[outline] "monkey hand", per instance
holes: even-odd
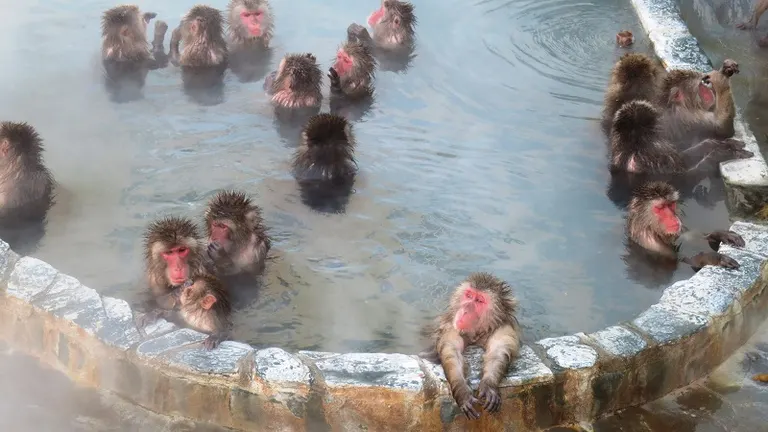
[[[209,242],[208,246],[206,251],[209,258],[215,263],[221,259],[224,256],[225,252],[221,246],[216,242]]]
[[[333,89],[340,89],[341,85],[340,78],[337,71],[332,67],[329,70],[328,76],[330,80],[332,90]]]
[[[161,311],[155,310],[156,311],[151,311],[142,316],[137,320],[136,324],[139,329],[143,329],[149,325],[155,322],[163,315]]]
[[[163,20],[159,20],[155,22],[154,31],[155,39],[157,39],[158,35],[162,35],[164,37],[168,29],[169,28],[167,23]]]
[[[481,381],[479,385],[478,392],[478,398],[484,401],[483,406],[486,411],[491,413],[497,412],[500,408],[501,404],[501,398],[498,391],[495,387],[491,385]]]
[[[459,407],[467,418],[471,420],[474,419],[478,419],[480,415],[473,405],[479,402],[472,394],[471,391],[468,387],[465,392],[466,396],[462,397],[457,397],[456,401]]]
[[[717,93],[728,90],[730,87],[729,77],[720,71],[712,71],[707,75],[705,79],[709,78],[708,79],[714,91]]]
[[[740,72],[738,63],[736,61],[729,59],[725,59],[722,66],[721,71],[725,76],[730,77]]]
[[[226,338],[222,335],[218,334],[212,334],[207,338],[203,341],[203,345],[206,350],[210,350],[214,349],[219,346],[219,344]]]
[[[142,17],[145,23],[148,23],[157,16],[157,14],[153,12],[147,12],[143,14],[143,17]]]
[[[350,42],[357,42],[365,45],[372,41],[370,35],[365,27],[356,23],[352,23],[347,30],[347,37]]]
[[[750,20],[746,22],[738,23],[736,26],[736,28],[743,30],[753,29],[753,26]]]
[[[715,243],[719,245],[720,243],[724,243],[730,246],[741,248],[745,247],[745,242],[743,238],[738,234],[732,231],[716,231],[707,235],[706,238],[710,243],[710,244]]]
[[[717,252],[702,252],[692,257],[683,259],[683,261],[690,265],[693,269],[697,271],[707,265],[717,266],[735,270],[740,268],[739,263],[734,259]]]

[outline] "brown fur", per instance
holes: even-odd
[[[609,132],[615,114],[621,106],[630,101],[638,99],[652,101],[656,100],[660,83],[666,71],[655,61],[646,55],[637,53],[627,53],[621,57],[612,70],[610,80],[604,98],[604,106],[602,115],[604,131]]]
[[[174,64],[184,67],[217,67],[226,64],[228,53],[226,42],[223,33],[223,19],[220,11],[209,6],[203,5],[196,5],[185,15],[180,24],[172,33],[171,46],[171,58]],[[196,25],[197,33],[192,31]]]
[[[299,180],[334,182],[343,182],[348,181],[355,175],[356,167],[354,156],[355,139],[351,125],[342,117],[332,114],[324,113],[313,116],[309,121],[302,134],[302,144],[295,153],[292,164],[294,173]]]
[[[414,12],[414,7],[412,3],[396,0],[382,0],[382,6],[385,10],[385,14],[378,22],[372,23],[369,21],[373,34],[372,38],[377,47],[385,49],[397,49],[405,47],[411,47],[414,42],[415,28],[417,21]]]
[[[274,27],[273,16],[270,4],[268,0],[231,0],[228,5],[228,32],[229,41],[232,46],[257,46],[263,48],[268,48],[273,35]],[[261,24],[262,35],[257,37],[251,34],[247,31],[240,18],[240,14],[244,9],[250,11],[262,10],[263,16]]]
[[[194,280],[191,286],[183,288],[179,296],[179,312],[186,325],[196,330],[211,334],[227,332],[232,327],[231,316],[232,309],[229,299],[229,294],[220,280],[214,276],[207,274],[200,274]],[[200,305],[203,298],[209,294],[213,295],[217,300],[210,309],[206,310]]]
[[[192,221],[186,218],[178,217],[167,217],[150,223],[145,231],[144,242],[146,272],[150,289],[155,297],[162,296],[171,292],[176,288],[171,285],[167,272],[167,265],[161,254],[177,246],[186,246],[190,251],[186,261],[189,267],[189,278],[193,278],[206,272],[203,264],[202,251],[202,242],[198,229]]]
[[[665,182],[650,182],[642,185],[635,190],[629,204],[627,216],[626,231],[628,238],[647,250],[671,257],[676,257],[678,248],[677,243],[680,234],[667,234],[652,209],[654,203],[661,201],[672,203],[677,203],[679,199],[679,193],[675,188]]]
[[[467,383],[464,371],[466,365],[462,355],[468,345],[481,346],[485,348],[483,371],[480,383],[478,398],[486,400],[485,409],[492,412],[499,408],[501,402],[498,398],[498,385],[506,372],[510,361],[518,355],[520,344],[520,333],[518,321],[515,315],[517,303],[508,284],[488,273],[474,273],[453,292],[447,311],[438,318],[433,336],[434,344],[434,352],[426,356],[434,358],[435,353],[443,367],[455,401],[468,417],[475,418],[480,417],[472,406],[475,401],[471,389]],[[461,306],[462,297],[467,285],[488,295],[490,311],[478,323],[472,331],[461,333],[454,327],[454,319]]]
[[[223,275],[232,275],[245,272],[255,275],[261,274],[265,267],[265,261],[271,246],[271,241],[266,231],[260,208],[254,204],[243,192],[235,191],[222,191],[215,195],[209,203],[205,215],[206,231],[209,244],[209,250],[217,273]],[[222,223],[228,227],[230,235],[230,244],[217,249],[211,247],[212,223]]]
[[[281,61],[274,77],[268,87],[268,92],[272,97],[272,102],[277,106],[288,108],[305,108],[319,106],[322,100],[321,86],[322,82],[322,73],[314,55],[310,53],[287,54]]]
[[[372,96],[373,92],[373,80],[375,76],[375,68],[377,64],[370,49],[362,43],[347,41],[338,49],[343,51],[352,58],[353,64],[352,69],[345,74],[339,75],[335,69],[331,66],[331,88],[332,96],[353,99],[357,99]]]
[[[106,10],[102,17],[102,59],[107,60],[140,62],[148,60],[151,56],[150,47],[146,37],[147,23],[157,14],[151,13],[142,13],[137,5],[122,5]]]

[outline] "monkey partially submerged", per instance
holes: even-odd
[[[267,73],[272,54],[270,46],[274,26],[273,21],[273,16],[269,2],[265,0],[230,0],[228,7],[228,20],[229,66],[233,73],[243,82],[257,81],[265,77]]]
[[[268,94],[272,96],[271,101],[275,106],[292,109],[297,108],[319,108],[322,98],[321,88],[322,82],[322,73],[314,55],[310,53],[302,53],[300,54],[287,54],[281,61],[277,70],[267,77],[264,86]]]
[[[623,48],[628,47],[634,43],[634,37],[631,31],[627,30],[623,30],[616,34],[616,42],[618,46]]]
[[[149,70],[158,69],[167,66],[169,56],[165,53],[163,45],[168,26],[165,22],[159,20],[155,23],[154,36],[151,47],[147,41],[146,31],[148,23],[157,15],[152,12],[142,13],[137,5],[121,5],[105,11],[102,17],[102,62],[105,73],[105,84],[108,90],[117,101],[133,100],[139,97]]]
[[[293,173],[299,185],[303,203],[317,210],[330,210],[334,212],[343,211],[352,189],[357,168],[354,156],[355,139],[351,125],[345,118],[333,114],[323,113],[311,117],[302,133],[302,142],[294,155],[292,165]]]
[[[185,326],[211,335],[203,341],[204,347],[209,350],[215,348],[223,341],[230,337],[232,327],[231,314],[231,306],[228,293],[222,283],[214,276],[203,273],[196,276],[167,296],[169,302],[143,316],[138,323],[139,328],[143,328],[160,318],[178,321]]]
[[[626,225],[626,232],[629,240],[642,248],[655,258],[661,258],[671,261],[681,261],[690,265],[695,271],[707,265],[719,266],[731,269],[739,269],[739,264],[733,259],[717,252],[701,252],[692,257],[678,258],[681,236],[696,237],[697,235],[691,232],[683,233],[683,226],[679,218],[677,204],[679,197],[678,191],[667,183],[655,181],[643,184],[635,190],[628,209]],[[716,231],[701,237],[707,240],[711,248],[717,251],[722,242],[735,247],[742,247],[746,244],[741,236],[731,231]]]
[[[266,258],[271,246],[271,241],[267,233],[261,214],[261,210],[243,192],[233,191],[224,191],[218,193],[211,199],[205,212],[205,219],[208,242],[207,252],[212,261],[215,273],[221,276],[228,276],[244,273],[259,275],[264,271]]]
[[[348,28],[348,37],[350,41],[362,43],[371,50],[378,59],[381,69],[399,72],[407,69],[414,57],[413,53],[415,46],[415,27],[417,23],[413,5],[407,2],[396,0],[382,0],[381,7],[375,11],[368,17],[367,22],[372,30],[373,37],[366,28],[356,23],[351,24]]]
[[[373,81],[377,64],[370,48],[362,43],[349,39],[338,49],[334,64],[329,68],[330,88],[330,109],[332,113],[344,115],[351,120],[359,119],[363,114],[369,110],[373,102]]]
[[[662,80],[666,72],[660,64],[644,54],[634,53],[627,53],[620,58],[613,67],[604,98],[604,105],[602,113],[602,125],[605,133],[609,133],[616,113],[625,103],[636,100],[656,101]]]
[[[54,178],[43,162],[43,141],[35,129],[27,123],[11,122],[0,122],[0,231],[2,238],[18,251],[20,245],[36,245],[44,233],[47,214],[54,202]]]
[[[462,412],[470,419],[476,419],[481,416],[473,406],[483,400],[483,408],[490,413],[496,412],[500,409],[502,400],[499,391],[499,383],[505,375],[511,360],[518,356],[520,345],[520,333],[518,321],[515,315],[517,303],[508,284],[500,279],[488,273],[474,273],[458,286],[451,297],[447,311],[438,318],[433,336],[434,344],[431,350],[421,355],[433,361],[439,361],[443,368],[454,398]],[[472,345],[482,346],[485,350],[483,358],[483,369],[476,399],[464,375],[465,363],[463,353],[466,347]]]
[[[223,32],[223,20],[220,10],[204,5],[196,5],[183,17],[179,26],[173,31],[170,45],[171,61],[175,66],[190,67],[220,67],[226,64],[228,52]]]

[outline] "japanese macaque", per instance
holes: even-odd
[[[281,61],[277,70],[268,76],[264,85],[268,93],[272,96],[271,101],[275,106],[292,109],[299,108],[319,107],[322,100],[321,87],[322,73],[314,55],[309,53],[301,54],[288,54]]]
[[[373,33],[372,38],[374,44],[379,48],[389,50],[412,46],[414,42],[414,28],[417,23],[417,20],[414,14],[414,7],[411,3],[397,0],[382,0],[381,7],[375,11],[368,17],[367,22],[371,28]]]
[[[139,328],[143,328],[160,318],[171,319],[177,318],[185,326],[211,335],[203,341],[204,347],[209,350],[216,348],[220,343],[230,337],[232,327],[231,314],[231,306],[228,293],[221,281],[212,275],[201,273],[168,295],[170,302],[162,307],[149,312],[140,319],[138,323]]]
[[[628,47],[634,43],[634,37],[631,31],[624,30],[617,33],[616,38],[616,42],[618,46],[623,48]]]
[[[317,210],[329,210],[333,212],[341,212],[345,206],[352,189],[356,172],[356,163],[354,157],[355,138],[350,124],[345,118],[333,114],[323,113],[311,117],[302,133],[302,141],[293,158],[292,169],[300,188],[303,203]]]
[[[713,71],[707,74],[689,70],[671,70],[664,79],[659,92],[657,105],[664,110],[663,123],[664,135],[679,148],[685,149],[706,139],[722,139],[731,138],[735,132],[734,124],[735,106],[730,87],[729,77],[739,72],[738,65],[734,60],[726,60],[720,71]]]
[[[507,283],[488,273],[474,273],[458,286],[451,298],[447,311],[438,318],[434,335],[434,346],[423,356],[433,361],[437,360],[442,366],[453,396],[460,409],[469,419],[478,419],[480,415],[473,405],[483,400],[483,409],[492,413],[500,409],[502,400],[499,394],[499,383],[505,375],[511,360],[518,356],[520,345],[520,333],[518,321],[515,315],[517,304]],[[476,399],[467,381],[465,373],[466,363],[463,356],[466,347],[472,345],[482,346],[485,351],[483,358],[483,369]]]
[[[369,47],[357,41],[348,40],[338,49],[335,62],[329,70],[329,74],[331,90],[331,111],[336,112],[342,109],[346,104],[367,101],[372,103],[373,89],[373,81],[375,73],[376,61]]]
[[[196,5],[183,17],[179,26],[173,31],[170,44],[171,61],[175,66],[190,67],[220,67],[226,64],[228,52],[223,33],[222,16],[220,10],[204,5]]]
[[[661,65],[646,55],[638,53],[627,53],[620,58],[614,66],[612,70],[609,83],[604,98],[604,107],[602,113],[602,127],[607,134],[610,130],[616,111],[627,102],[638,99],[653,101],[657,99],[658,90],[662,80],[665,75],[665,71]]]
[[[268,0],[230,0],[228,7],[228,36],[230,45],[230,49],[238,47],[247,46],[262,48],[268,48],[273,32],[273,23],[272,12]]]
[[[271,246],[271,241],[267,233],[261,214],[261,210],[243,192],[233,191],[223,191],[215,195],[210,202],[205,212],[205,219],[208,241],[208,247],[207,252],[212,261],[216,274],[223,276],[229,276],[244,273],[248,273],[255,276],[260,274],[264,271],[266,258]]]
[[[673,261],[681,261],[688,264],[697,271],[706,265],[720,266],[731,269],[739,269],[739,264],[733,259],[717,252],[702,252],[692,257],[684,257],[680,260],[678,256],[680,237],[691,234],[696,237],[692,232],[683,233],[683,226],[678,216],[677,204],[679,197],[678,191],[668,183],[655,181],[643,184],[634,191],[628,210],[626,224],[626,231],[628,239],[644,249],[653,256]],[[731,231],[716,231],[703,236],[708,242],[711,248],[716,251],[722,242],[737,247],[743,247],[745,243],[742,237]]]
[[[155,22],[154,38],[150,47],[147,41],[146,31],[149,21],[156,17],[155,13],[149,12],[142,13],[136,5],[124,5],[112,8],[104,12],[102,19],[102,61],[105,73],[105,85],[113,100],[120,101],[128,101],[140,98],[142,89],[149,70],[158,69],[167,66],[169,56],[165,53],[163,45],[168,26],[165,22],[159,20]]]
[[[743,30],[752,29],[756,28],[761,17],[768,9],[768,0],[757,0],[753,13],[749,21],[739,23],[736,27]],[[765,36],[758,40],[758,45],[762,47],[768,46],[768,36]]]
[[[203,244],[197,227],[190,219],[179,217],[166,217],[149,224],[144,234],[144,244],[146,273],[150,290],[156,299],[160,298],[172,292],[179,286],[205,272],[203,256]]]
[[[743,142],[733,139],[720,140],[706,139],[698,144],[683,151],[679,150],[663,136],[661,125],[661,114],[649,101],[635,100],[625,104],[616,112],[611,132],[611,170],[633,173],[660,174],[676,174],[688,176],[694,185],[716,171],[719,163],[731,159],[752,157],[753,153],[746,150]]]
[[[0,124],[0,231],[2,238],[18,251],[18,245],[36,244],[44,233],[46,218],[48,211],[54,203],[54,180],[50,172],[44,164],[42,154],[44,149],[42,139],[33,127],[27,123],[4,122]]]

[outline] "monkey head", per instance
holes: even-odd
[[[652,233],[663,239],[675,239],[681,234],[682,224],[677,213],[677,203],[679,199],[679,192],[666,182],[649,182],[638,187],[634,192],[629,204],[628,221],[639,220],[645,221]]]
[[[206,229],[209,242],[217,244],[227,251],[231,251],[234,245],[245,245],[253,233],[261,223],[262,219],[260,211],[244,193],[235,191],[223,191],[215,195],[210,202],[205,213]]]
[[[675,105],[690,109],[699,109],[708,111],[714,106],[716,99],[713,89],[710,75],[690,70],[674,70],[669,72],[664,81],[662,87],[662,102],[664,106],[671,106]]]
[[[114,7],[104,12],[102,19],[102,55],[104,59],[111,59],[125,61],[142,60],[148,57],[149,53],[146,35],[147,25],[149,21],[156,17],[156,13],[148,12],[142,14],[137,5],[124,5]]]
[[[213,40],[221,34],[222,30],[222,18],[220,10],[204,5],[196,5],[186,14],[183,20],[188,25],[189,31],[193,36],[207,40]]]
[[[42,140],[39,135],[33,127],[27,123],[7,122],[0,123],[0,166],[18,165],[22,158],[30,158],[30,161],[39,161],[42,156],[43,147]]]
[[[352,41],[348,41],[339,47],[334,63],[332,67],[337,73],[342,78],[350,76],[351,74],[360,75],[373,75],[376,64],[376,61],[369,48],[360,42]],[[366,78],[370,79],[370,77],[359,76],[354,78]]]
[[[511,294],[511,289],[507,283],[488,273],[474,273],[457,288],[451,300],[451,305],[455,313],[453,320],[453,325],[460,333],[473,335],[497,328],[514,314],[516,303]]]
[[[209,275],[198,275],[192,283],[188,284],[183,287],[179,296],[179,301],[182,307],[194,305],[198,306],[204,310],[210,310],[219,299],[215,293],[222,290],[221,282]]]
[[[310,53],[287,54],[281,61],[273,79],[268,77],[264,84],[270,87],[269,93],[273,95],[272,101],[280,105],[291,108],[309,107],[319,104],[321,97],[320,89],[322,81],[322,73],[314,55]]]
[[[149,274],[162,271],[169,285],[174,286],[180,285],[189,279],[195,277],[201,266],[201,247],[197,228],[192,221],[185,218],[175,217],[167,217],[150,224],[146,230],[145,239],[145,259]]]
[[[413,35],[416,22],[413,4],[397,0],[383,0],[380,8],[372,13],[368,18],[367,23],[374,31],[374,33],[379,33],[377,39],[384,40],[389,44],[398,45],[408,41],[407,39]]]
[[[631,31],[624,30],[617,33],[616,38],[617,45],[620,47],[628,47],[634,43],[634,37]]]
[[[268,2],[265,0],[232,0],[229,4],[229,24],[239,32],[240,37],[251,39],[263,38],[267,40],[271,37],[272,27],[272,20]]]

